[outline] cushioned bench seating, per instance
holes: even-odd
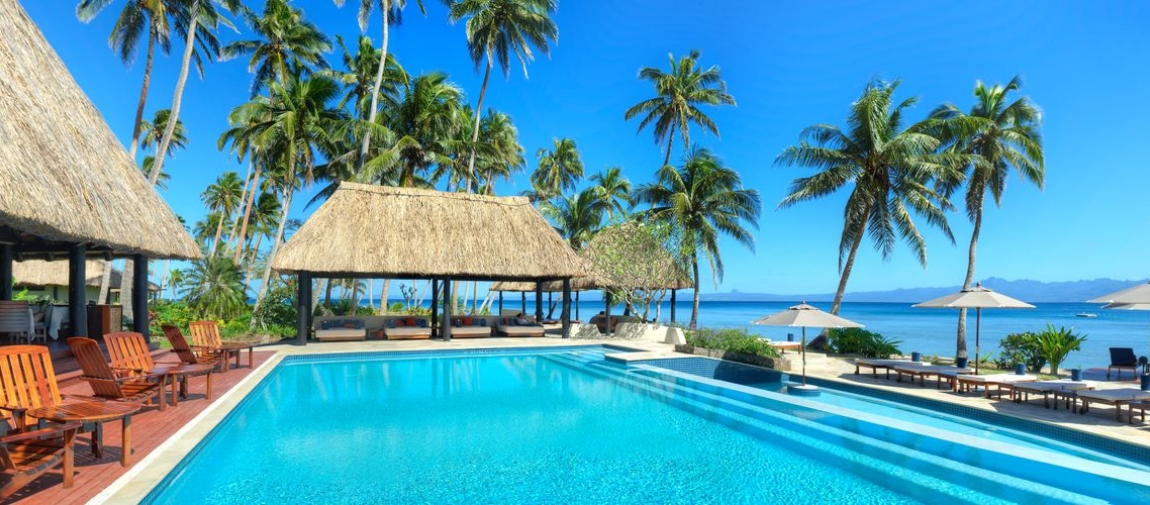
[[[334,319],[326,319],[318,321],[314,334],[316,340],[323,341],[354,341],[365,340],[366,336],[366,328],[363,320],[358,318],[338,318]]]
[[[432,330],[426,318],[409,316],[384,317],[383,335],[385,339],[392,340],[425,339],[429,339],[432,334]]]
[[[534,324],[530,325],[521,325],[515,324],[515,317],[506,317],[499,319],[495,329],[498,334],[510,337],[543,337],[546,329],[541,325]]]

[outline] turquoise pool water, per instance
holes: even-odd
[[[603,362],[601,348],[476,353],[401,355],[397,353],[329,358],[284,360],[146,500],[155,503],[744,503],[1002,503],[1013,502],[1080,503],[1147,499],[1150,491],[1136,479],[1150,473],[1045,450],[1039,443],[1003,451],[1006,441],[996,440],[986,449],[899,431],[899,421],[881,422],[868,413],[856,418],[780,395],[720,387],[680,376],[664,376]],[[1078,468],[1037,463],[1031,470],[1009,471],[1021,456],[1077,461]],[[1065,490],[1064,479],[1083,481]]]

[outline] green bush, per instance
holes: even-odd
[[[1045,329],[1035,334],[1034,338],[1037,351],[1050,365],[1050,371],[1051,375],[1057,375],[1059,367],[1070,352],[1080,350],[1080,346],[1086,339],[1085,335],[1074,333],[1072,329],[1064,327],[1056,328],[1048,323]],[[1036,373],[1039,369],[1033,369]]]
[[[871,358],[886,358],[894,354],[903,354],[898,346],[902,341],[887,339],[878,333],[859,328],[846,328],[844,329],[833,329],[828,332],[829,338],[829,345],[831,352],[838,354],[851,354]]]
[[[262,331],[271,326],[285,326],[294,328],[298,321],[298,316],[296,290],[296,283],[294,278],[282,283],[278,283],[269,290],[256,313],[256,319]]]
[[[779,352],[764,339],[750,333],[744,329],[717,329],[701,328],[694,331],[687,331],[685,335],[687,345],[695,347],[728,351],[773,358],[779,357]]]
[[[159,300],[150,304],[149,311],[150,334],[155,335],[163,335],[161,326],[167,324],[173,325],[183,329],[188,328],[188,323],[198,319],[191,308],[184,301],[175,301]]]
[[[1046,359],[1039,351],[1035,332],[1023,332],[1010,334],[999,342],[1000,351],[994,365],[1000,369],[1007,370],[1020,363],[1025,364],[1028,370],[1035,371],[1041,370],[1046,363]]]

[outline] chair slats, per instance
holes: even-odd
[[[161,411],[164,407],[162,392],[163,383],[145,382],[137,378],[125,379],[118,378],[115,372],[106,360],[96,341],[83,337],[71,337],[67,342],[80,365],[83,375],[81,379],[89,383],[95,396],[112,399],[137,403],[150,400],[155,395]]]

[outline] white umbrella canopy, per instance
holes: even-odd
[[[976,285],[962,291],[913,305],[917,308],[974,308],[976,312],[976,347],[975,374],[979,373],[980,341],[980,328],[981,308],[1035,308],[1035,306],[1007,296],[976,284]]]
[[[1150,282],[1148,282],[1089,300],[1088,303],[1127,304],[1150,304]],[[1123,308],[1107,306],[1103,308]],[[1128,309],[1131,310],[1146,310],[1144,309]]]
[[[836,315],[827,313],[815,307],[805,303],[801,303],[779,312],[751,322],[752,324],[770,326],[800,327],[802,331],[801,353],[802,357],[802,376],[803,386],[806,386],[805,373],[805,329],[809,327],[816,328],[858,328],[864,326]]]

